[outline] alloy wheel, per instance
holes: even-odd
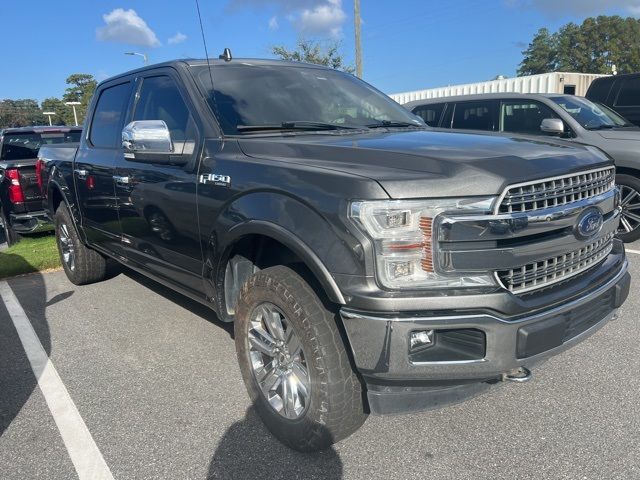
[[[62,259],[65,264],[70,271],[75,271],[75,249],[70,235],[68,226],[63,222],[60,226],[58,237],[62,254]]]
[[[618,230],[618,234],[626,234],[631,232],[640,227],[640,193],[636,190],[626,185],[619,185],[622,211],[620,223]]]
[[[253,374],[263,395],[271,407],[279,414],[285,418],[294,420],[303,416],[308,407],[311,393],[311,385],[306,357],[299,338],[292,325],[281,310],[273,304],[265,302],[258,305],[252,313],[248,335],[250,362]]]

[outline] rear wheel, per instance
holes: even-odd
[[[640,179],[630,175],[622,174],[616,175],[616,182],[620,190],[622,211],[621,219],[618,231],[618,237],[626,243],[634,241],[640,238]]]
[[[67,276],[71,282],[77,285],[87,284],[97,282],[106,278],[107,274],[107,259],[95,251],[85,246],[80,239],[75,228],[69,210],[63,201],[56,211],[54,219],[56,236],[58,248],[62,265]]]
[[[0,221],[1,225],[0,226],[2,230],[3,234],[4,240],[10,246],[16,243],[19,239],[19,237],[11,226],[7,217],[2,209],[0,209]]]
[[[367,418],[363,408],[361,384],[351,367],[333,312],[326,307],[306,281],[292,269],[282,266],[274,266],[253,274],[243,286],[239,297],[235,323],[235,339],[238,358],[244,381],[257,412],[273,435],[290,448],[301,451],[314,451],[326,448],[357,430]]]

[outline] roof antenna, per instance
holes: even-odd
[[[204,31],[202,22],[202,18],[198,0],[195,0],[199,21],[200,28],[204,47],[205,53],[208,69],[211,85],[211,97],[214,113],[217,118],[220,118],[217,106],[216,98],[213,79],[212,68],[209,57],[208,52]],[[229,50],[229,60],[231,60],[231,54],[230,49],[225,49],[225,54]]]
[[[219,59],[222,59],[228,62],[232,60],[232,54],[230,49],[226,47],[221,55],[219,55]]]

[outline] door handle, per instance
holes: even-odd
[[[77,175],[79,179],[84,180],[86,179],[88,175],[88,171],[85,169],[75,169],[74,171],[76,175]]]
[[[128,185],[130,182],[130,178],[127,176],[120,176],[114,175],[113,178],[117,185]]]

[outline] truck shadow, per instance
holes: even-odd
[[[157,294],[165,298],[187,310],[197,315],[206,321],[214,323],[227,332],[232,340],[234,337],[234,328],[233,323],[220,321],[214,311],[206,306],[163,285],[131,269],[121,266],[121,273]]]
[[[37,381],[11,318],[4,305],[0,305],[0,436],[2,436],[28,400],[37,386]],[[72,292],[61,293],[47,302],[44,280],[41,274],[30,274],[24,276],[6,280],[21,304],[47,355],[51,353],[51,343],[49,329],[45,314],[46,307],[70,296]],[[24,262],[26,268],[27,264],[19,255],[7,254],[0,251],[0,263],[10,261],[15,263]]]
[[[336,450],[332,447],[324,451],[315,453],[303,453],[292,450],[282,444],[269,433],[252,406],[247,411],[244,419],[233,424],[224,434],[210,462],[207,479],[274,479],[312,479],[337,480],[343,478],[343,464]]]

